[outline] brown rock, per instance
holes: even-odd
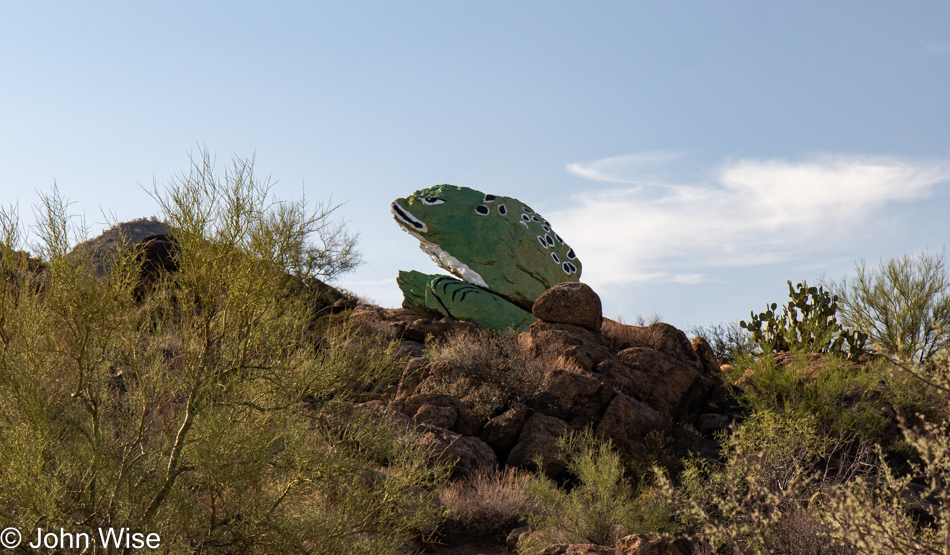
[[[716,413],[707,413],[699,416],[697,420],[696,427],[697,430],[703,433],[708,433],[721,430],[727,428],[730,424],[731,420],[728,416]]]
[[[423,317],[418,312],[408,309],[389,309],[367,304],[363,304],[354,308],[348,320],[365,331],[374,332],[388,339],[410,340],[424,343],[429,335],[439,338],[449,333],[461,330],[477,330],[482,328],[473,323],[444,318],[435,320]]]
[[[500,415],[490,419],[481,432],[481,439],[498,452],[505,452],[514,446],[518,439],[529,411],[526,406],[520,403],[515,403],[506,411]]]
[[[564,362],[568,366],[589,371],[593,369],[597,363],[610,357],[612,354],[605,341],[601,336],[585,328],[568,324],[555,324],[544,322],[534,322],[528,332],[523,332],[519,337],[519,344],[533,356],[537,356],[553,358],[562,358]]]
[[[720,372],[720,365],[711,347],[704,337],[695,337],[691,344],[693,349],[699,357],[703,367],[703,372],[709,376],[718,376]]]
[[[412,417],[414,421],[418,423],[447,429],[451,429],[455,425],[458,420],[458,412],[454,407],[448,406],[439,406],[426,404],[420,407],[416,413]]]
[[[525,423],[517,443],[509,454],[507,462],[508,466],[516,466],[536,470],[535,459],[540,457],[543,470],[548,476],[555,477],[562,475],[566,470],[566,465],[561,458],[561,453],[557,446],[558,438],[568,432],[569,426],[564,420],[554,417],[541,414],[533,414]]]
[[[616,555],[616,550],[612,547],[601,546],[593,544],[575,544],[571,545],[559,545],[547,547],[536,555]]]
[[[605,318],[601,332],[609,341],[612,349],[616,352],[635,346],[648,347],[680,361],[699,370],[703,370],[703,364],[684,332],[667,323],[656,323],[643,327],[621,324]]]
[[[564,282],[553,286],[538,297],[532,307],[532,314],[538,319],[546,322],[578,325],[596,331],[600,330],[602,319],[602,307],[600,298],[588,285],[578,282]]]
[[[589,421],[597,421],[613,392],[600,380],[579,370],[556,368],[552,368],[546,372],[540,391],[529,403],[538,412],[565,419],[582,417]]]
[[[423,393],[396,400],[391,405],[392,409],[411,418],[417,423],[446,428],[465,435],[477,435],[480,431],[480,425],[477,419],[469,408],[456,398],[442,394],[427,394]]]
[[[404,399],[412,396],[415,392],[417,387],[422,380],[428,374],[427,360],[424,356],[410,358],[407,362],[401,377],[396,395],[396,399]]]
[[[417,441],[431,449],[436,460],[453,466],[453,476],[470,475],[482,468],[495,468],[498,463],[495,453],[487,444],[475,437],[461,435],[441,428],[429,427],[423,427]]]
[[[700,370],[651,348],[639,347],[630,347],[618,353],[618,357],[623,364],[630,368],[634,383],[633,395],[655,409],[665,418],[674,420],[701,401],[704,394]]]
[[[643,403],[618,392],[609,404],[596,428],[597,435],[606,439],[610,439],[620,451],[629,455],[641,445],[643,437],[649,432],[661,426],[662,419],[659,413]]]
[[[663,539],[658,534],[637,534],[624,537],[617,541],[615,555],[683,555],[683,552],[675,545]]]

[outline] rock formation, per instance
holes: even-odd
[[[562,282],[538,297],[534,314],[538,319],[517,337],[517,347],[526,364],[537,368],[538,376],[535,384],[478,419],[473,399],[461,394],[450,396],[445,391],[470,391],[484,385],[485,379],[446,360],[430,360],[423,356],[425,339],[439,341],[460,332],[471,333],[479,327],[446,317],[434,320],[408,309],[386,309],[365,305],[355,308],[349,320],[370,332],[401,341],[402,350],[408,357],[402,380],[394,392],[390,409],[413,421],[416,425],[469,437],[493,451],[498,463],[531,469],[540,458],[543,471],[553,477],[564,476],[567,468],[556,445],[559,437],[572,430],[590,429],[630,457],[643,451],[645,438],[652,432],[673,431],[692,438],[694,452],[713,452],[712,442],[695,433],[698,427],[708,434],[731,423],[731,407],[721,408],[711,401],[725,392],[718,366],[707,344],[690,342],[682,331],[663,323],[640,327],[630,326],[602,318],[600,298],[586,284]]]

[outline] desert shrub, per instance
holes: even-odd
[[[515,401],[523,401],[533,396],[540,388],[545,371],[551,362],[551,357],[533,357],[520,348],[518,341],[518,334],[514,332],[499,332],[485,329],[476,331],[463,331],[450,334],[441,341],[430,341],[427,345],[427,355],[429,359],[447,362],[452,371],[440,377],[437,386],[440,392],[460,398],[470,406],[477,417],[486,418]]]
[[[452,519],[463,529],[473,531],[481,535],[503,535],[527,519],[528,515],[536,513],[538,509],[535,501],[528,491],[531,475],[512,468],[506,468],[502,470],[493,469],[480,471],[462,480],[455,481],[442,489],[439,495],[441,501],[448,509]]]
[[[950,277],[947,273],[944,256],[923,251],[915,254],[882,260],[876,268],[871,268],[863,261],[856,265],[856,275],[853,280],[845,279],[834,285],[839,294],[843,322],[867,334],[875,351],[903,363],[923,363],[946,349],[945,339],[950,331]]]
[[[781,317],[776,311],[779,305],[772,303],[764,312],[757,314],[751,312],[751,322],[740,321],[739,325],[749,331],[763,353],[792,351],[790,350],[818,353],[840,354],[854,359],[863,354],[867,335],[860,331],[854,331],[843,327],[837,321],[838,298],[827,291],[822,287],[809,287],[804,281],[793,287],[792,282],[788,281],[790,301],[782,307]]]
[[[180,271],[165,276],[141,303],[132,295],[138,274],[134,253],[112,253],[108,279],[99,279],[87,252],[67,253],[72,239],[66,203],[55,194],[43,200],[39,248],[49,269],[42,290],[25,286],[26,272],[13,272],[13,285],[0,289],[0,511],[4,521],[23,530],[42,528],[81,531],[110,526],[160,534],[164,551],[212,553],[397,553],[409,538],[431,534],[445,514],[431,498],[448,474],[401,429],[377,419],[354,420],[328,432],[312,400],[364,398],[392,381],[396,367],[393,346],[366,341],[345,330],[330,330],[316,338],[306,300],[285,292],[288,270],[302,276],[343,271],[354,259],[324,266],[317,252],[339,252],[302,241],[309,234],[319,235],[329,211],[307,212],[304,203],[275,204],[253,174],[250,161],[237,160],[223,178],[215,173],[206,154],[190,173],[171,185],[158,203],[181,248],[176,261]],[[4,256],[4,264],[16,264],[23,257]],[[16,242],[4,241],[5,256]],[[330,233],[328,242],[347,241]]]
[[[851,483],[838,486],[833,494],[821,500],[827,504],[824,517],[833,530],[833,536],[843,543],[854,546],[862,553],[903,553],[950,554],[950,434],[946,423],[930,423],[925,421],[916,429],[904,427],[905,438],[920,460],[911,463],[911,471],[900,475],[892,471],[885,460],[882,452],[878,450],[878,474],[872,477],[859,477]]]
[[[819,431],[814,418],[777,414],[763,411],[754,414],[724,438],[722,464],[696,458],[689,460],[680,478],[682,484],[677,488],[663,471],[658,468],[658,484],[663,496],[670,499],[681,522],[687,527],[688,537],[717,551],[739,554],[750,553],[849,553],[843,546],[839,551],[828,550],[831,543],[828,529],[817,516],[809,512],[808,501],[817,490],[817,484],[846,481],[865,468],[865,450],[848,458],[849,440],[834,440]]]
[[[519,553],[534,553],[549,545],[569,543],[593,543],[601,545],[610,544],[629,534],[653,532],[672,532],[676,530],[671,521],[671,508],[666,498],[657,490],[648,487],[638,491],[624,475],[624,459],[606,442],[600,441],[589,432],[567,434],[559,440],[559,446],[566,457],[569,472],[576,477],[576,484],[568,491],[539,471],[529,486],[529,491],[537,500],[539,512],[528,516],[528,522],[535,531],[523,537],[518,546]]]

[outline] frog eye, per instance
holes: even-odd
[[[425,197],[421,199],[424,205],[437,205],[446,202],[442,199],[434,197]]]
[[[488,207],[483,205],[480,205],[475,208],[476,213],[480,215],[487,215],[491,212],[490,211]]]
[[[500,204],[497,209],[498,209],[499,214],[504,215],[508,214],[507,213],[507,209],[505,205],[504,204]]]
[[[496,198],[496,196],[491,194],[485,194],[483,201],[484,202],[488,203],[493,202]]]

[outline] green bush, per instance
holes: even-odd
[[[831,549],[830,533],[817,516],[808,511],[808,500],[814,494],[819,476],[814,471],[835,454],[840,457],[842,444],[819,431],[815,418],[776,414],[764,411],[753,415],[724,438],[721,464],[697,458],[689,460],[677,486],[662,470],[657,469],[659,486],[662,496],[671,500],[680,521],[687,529],[688,538],[715,551],[738,554],[755,553],[850,553],[847,549]],[[850,472],[846,467],[838,476]]]
[[[140,300],[133,294],[140,270],[134,252],[113,252],[108,279],[99,279],[89,251],[68,251],[73,238],[65,201],[56,193],[43,199],[39,249],[47,266],[41,288],[30,285],[32,270],[16,252],[15,214],[5,212],[2,260],[8,278],[0,296],[0,519],[23,530],[54,529],[82,532],[110,526],[161,534],[163,551],[213,553],[398,553],[411,538],[430,535],[445,515],[431,497],[448,475],[406,432],[378,419],[355,419],[329,429],[318,412],[323,400],[366,398],[398,377],[394,347],[362,339],[343,329],[315,336],[307,300],[286,292],[288,271],[300,278],[338,273],[355,264],[352,237],[326,221],[332,210],[307,211],[305,203],[274,203],[246,160],[237,160],[223,178],[215,173],[206,153],[189,174],[172,184],[158,204],[180,247],[176,261],[180,271],[164,276],[156,289]]]
[[[932,367],[925,375],[915,369],[903,368],[902,377],[940,400],[940,410],[926,416],[912,411],[902,411],[914,418],[899,416],[906,453],[899,457],[887,453],[878,446],[874,472],[830,489],[829,495],[822,497],[822,513],[835,538],[841,543],[854,546],[862,553],[899,553],[950,554],[950,429],[946,420],[950,407],[950,366],[944,365]]]
[[[523,537],[518,546],[519,553],[533,553],[553,544],[578,543],[612,544],[628,534],[654,532],[675,532],[667,499],[654,489],[646,488],[638,492],[624,475],[624,461],[611,447],[610,443],[597,440],[588,432],[568,434],[562,437],[559,445],[567,459],[569,472],[576,476],[577,484],[568,492],[539,471],[529,486],[529,491],[536,499],[537,513],[529,515],[528,522],[535,531]]]

